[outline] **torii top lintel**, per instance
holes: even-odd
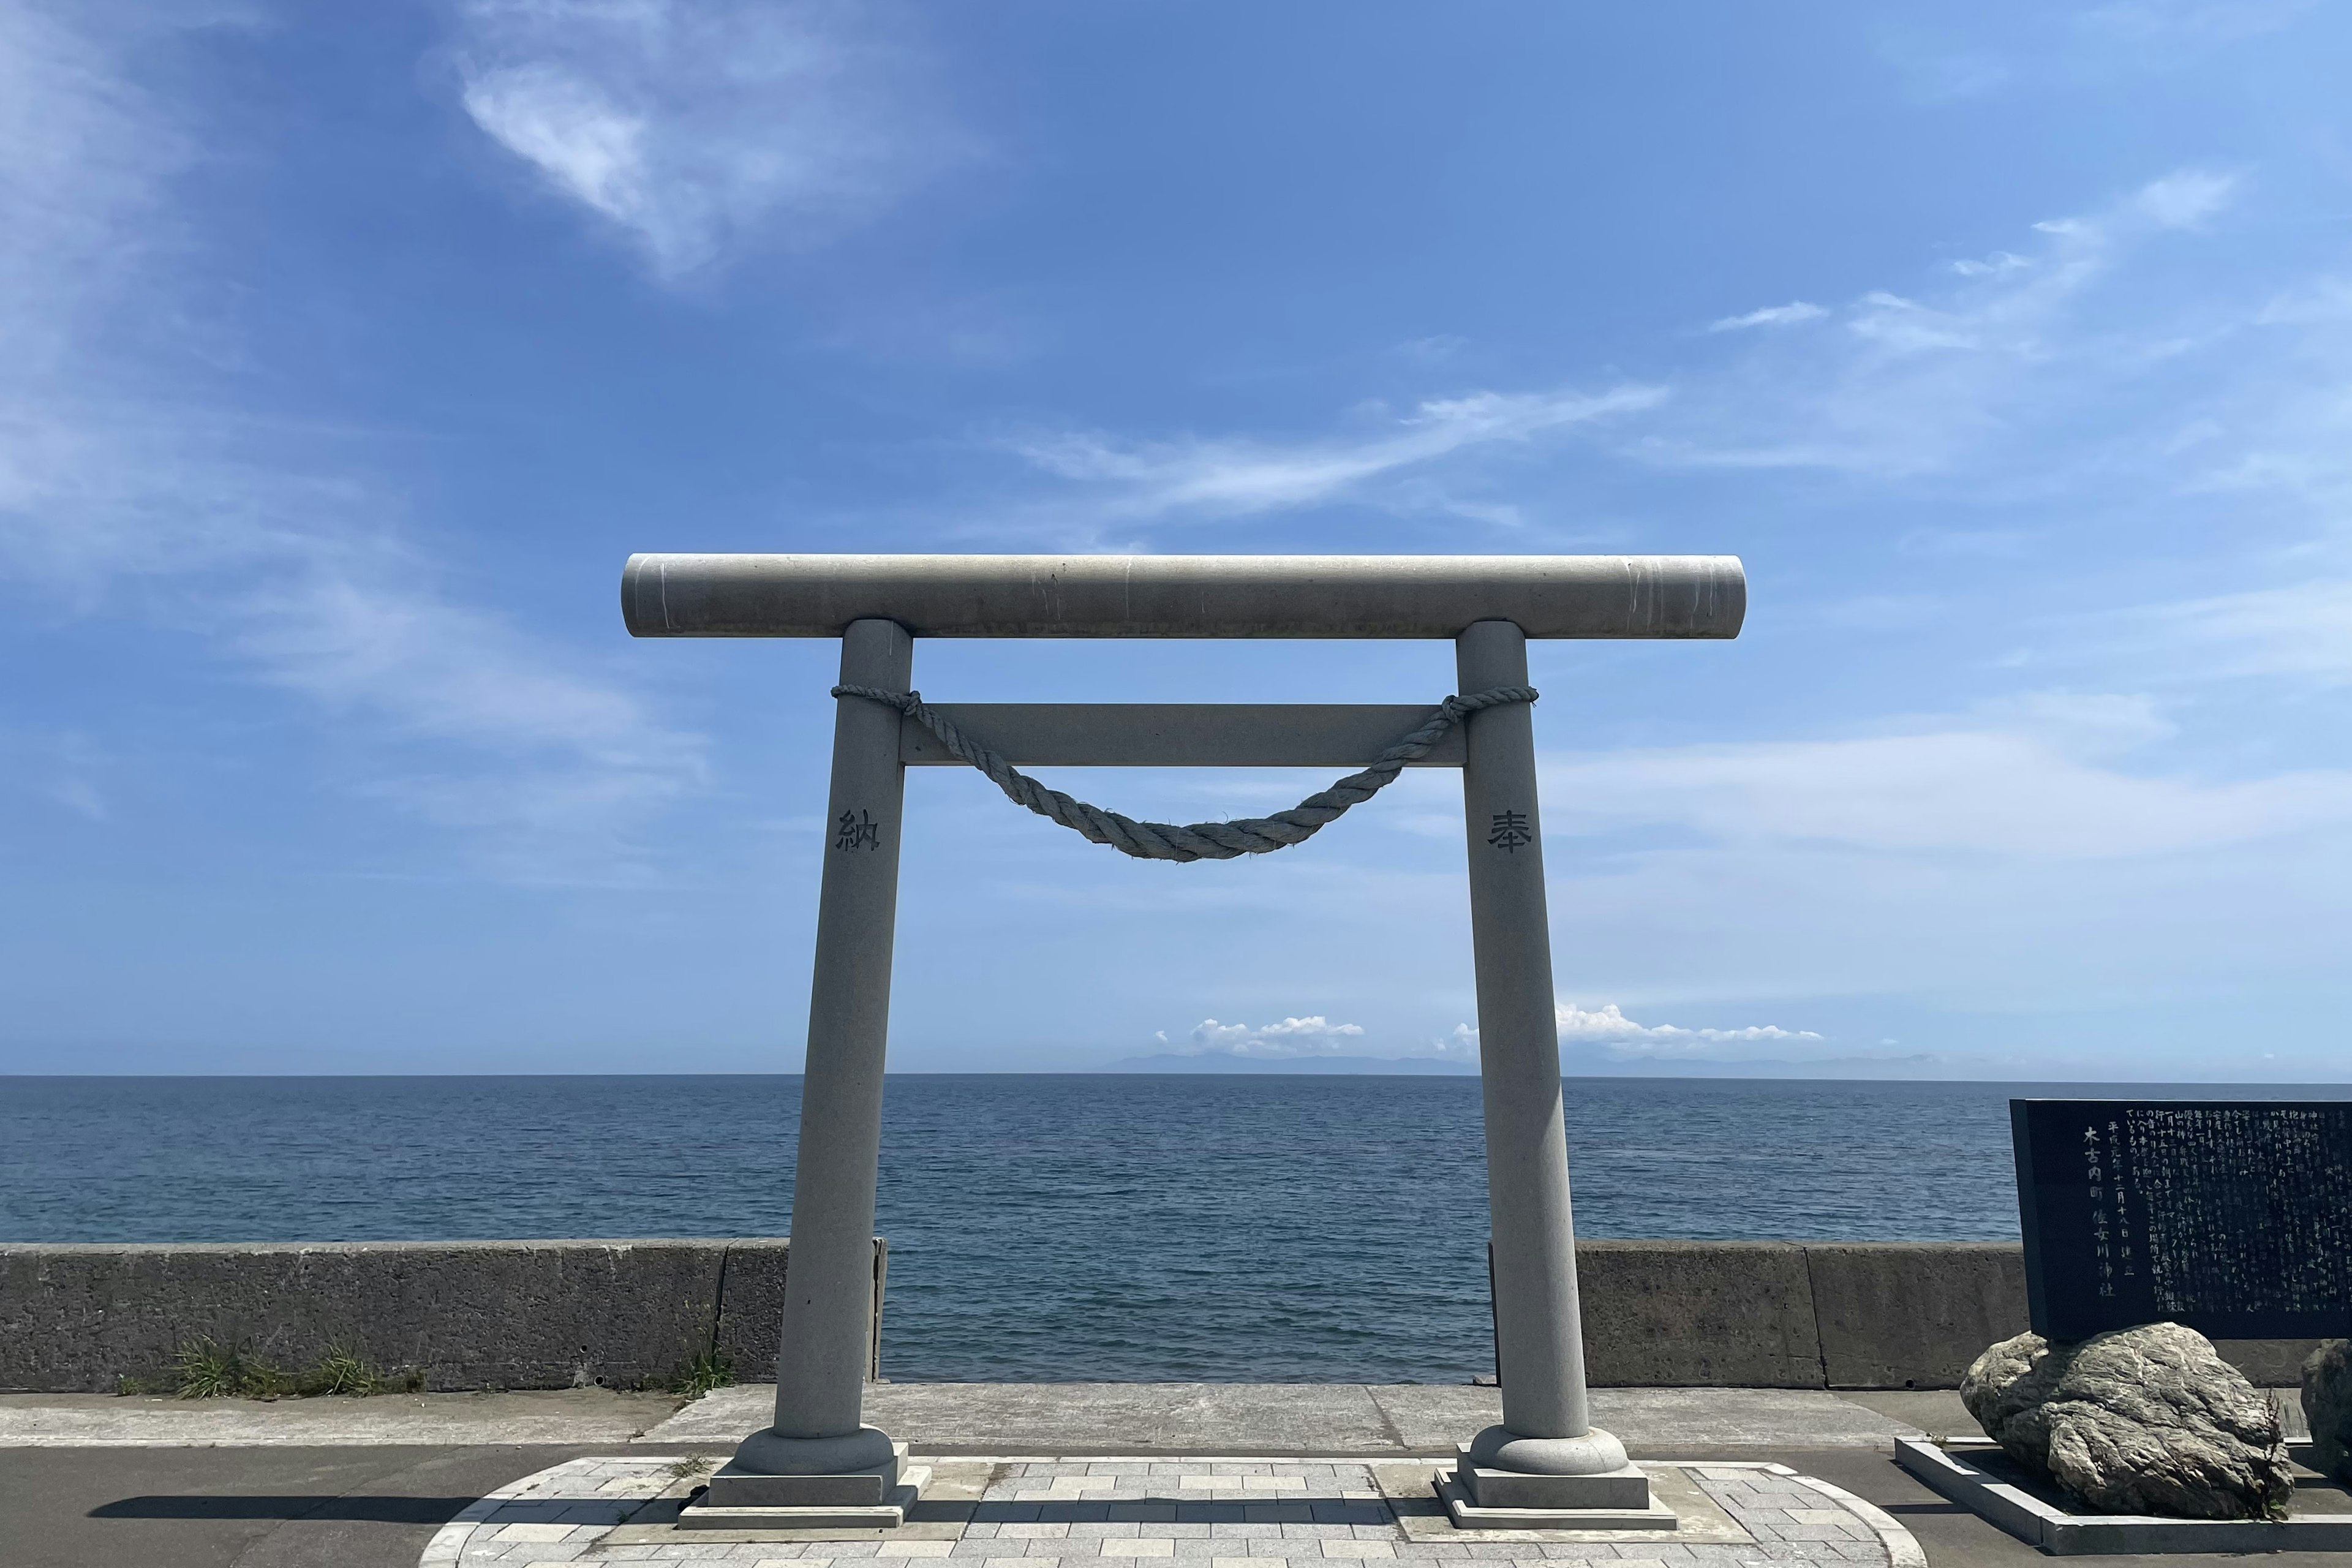
[[[1527,556],[806,554],[639,554],[626,563],[621,596],[626,627],[635,637],[837,637],[856,619],[890,619],[918,637],[1241,638],[1452,638],[1480,620],[1508,620],[1534,638],[1728,638],[1738,636],[1745,614],[1745,571],[1738,556],[1530,555]]]

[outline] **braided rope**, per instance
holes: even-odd
[[[972,741],[913,691],[894,692],[862,686],[842,685],[831,689],[833,697],[856,697],[888,706],[920,723],[961,760],[979,769],[1013,801],[1091,840],[1139,858],[1187,862],[1265,853],[1303,841],[1354,805],[1370,799],[1396,778],[1405,765],[1428,754],[1446,731],[1468,714],[1493,707],[1535,701],[1538,692],[1527,686],[1500,687],[1468,696],[1447,696],[1431,719],[1381,753],[1369,766],[1304,799],[1298,805],[1266,817],[1181,826],[1139,821],[1074,799],[1019,772],[1000,755]]]

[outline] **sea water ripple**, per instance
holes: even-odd
[[[1491,1368],[1479,1082],[1472,1077],[894,1076],[887,1086],[878,1221],[891,1246],[884,1372],[897,1380],[1460,1380]],[[0,1079],[0,1240],[100,1242],[776,1236],[788,1230],[800,1089],[793,1076],[259,1079]],[[2011,1094],[2099,1091],[1994,1084],[1586,1079],[1567,1083],[1567,1125],[1580,1236],[1742,1239],[2013,1238],[2017,1226],[2006,1108]],[[2133,1095],[2343,1094],[2344,1090],[2137,1089]]]

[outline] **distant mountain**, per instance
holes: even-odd
[[[1899,1058],[1853,1057],[1794,1060],[1782,1059],[1638,1058],[1621,1060],[1579,1055],[1562,1059],[1562,1073],[1565,1078],[1714,1079],[1782,1079],[1816,1080],[1888,1079],[1912,1080],[1964,1078],[1971,1075],[1957,1069],[1954,1059],[1923,1053]]]
[[[1391,1058],[1336,1056],[1264,1058],[1212,1053],[1192,1055],[1166,1054],[1121,1059],[1098,1069],[1105,1072],[1155,1074],[1234,1074],[1475,1076],[1477,1069],[1470,1064],[1421,1058]]]
[[[1863,1079],[1924,1079],[1961,1076],[1949,1058],[1926,1054],[1899,1058],[1849,1058],[1799,1060],[1765,1059],[1738,1061],[1683,1058],[1615,1060],[1576,1053],[1561,1063],[1564,1078]],[[1274,1058],[1240,1057],[1218,1053],[1182,1055],[1171,1053],[1118,1059],[1095,1071],[1127,1074],[1169,1074],[1476,1076],[1475,1064],[1423,1058],[1390,1058],[1341,1056],[1322,1056]]]

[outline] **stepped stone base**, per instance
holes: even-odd
[[[1460,1469],[1437,1471],[1434,1487],[1455,1528],[1475,1530],[1677,1530],[1678,1515],[1651,1500],[1647,1476],[1630,1465],[1623,1469],[1590,1477],[1553,1477],[1481,1469],[1470,1470],[1466,1483]]]
[[[895,1443],[890,1461],[870,1469],[824,1475],[773,1475],[744,1469],[731,1461],[712,1475],[705,1490],[681,1510],[677,1522],[679,1529],[738,1530],[769,1528],[833,1529],[900,1526],[931,1474],[927,1467],[907,1467],[908,1444]]]
[[[1631,1463],[1609,1471],[1578,1475],[1542,1474],[1475,1466],[1470,1459],[1470,1444],[1456,1444],[1455,1477],[1479,1507],[1495,1508],[1644,1510],[1651,1506],[1649,1478]]]

